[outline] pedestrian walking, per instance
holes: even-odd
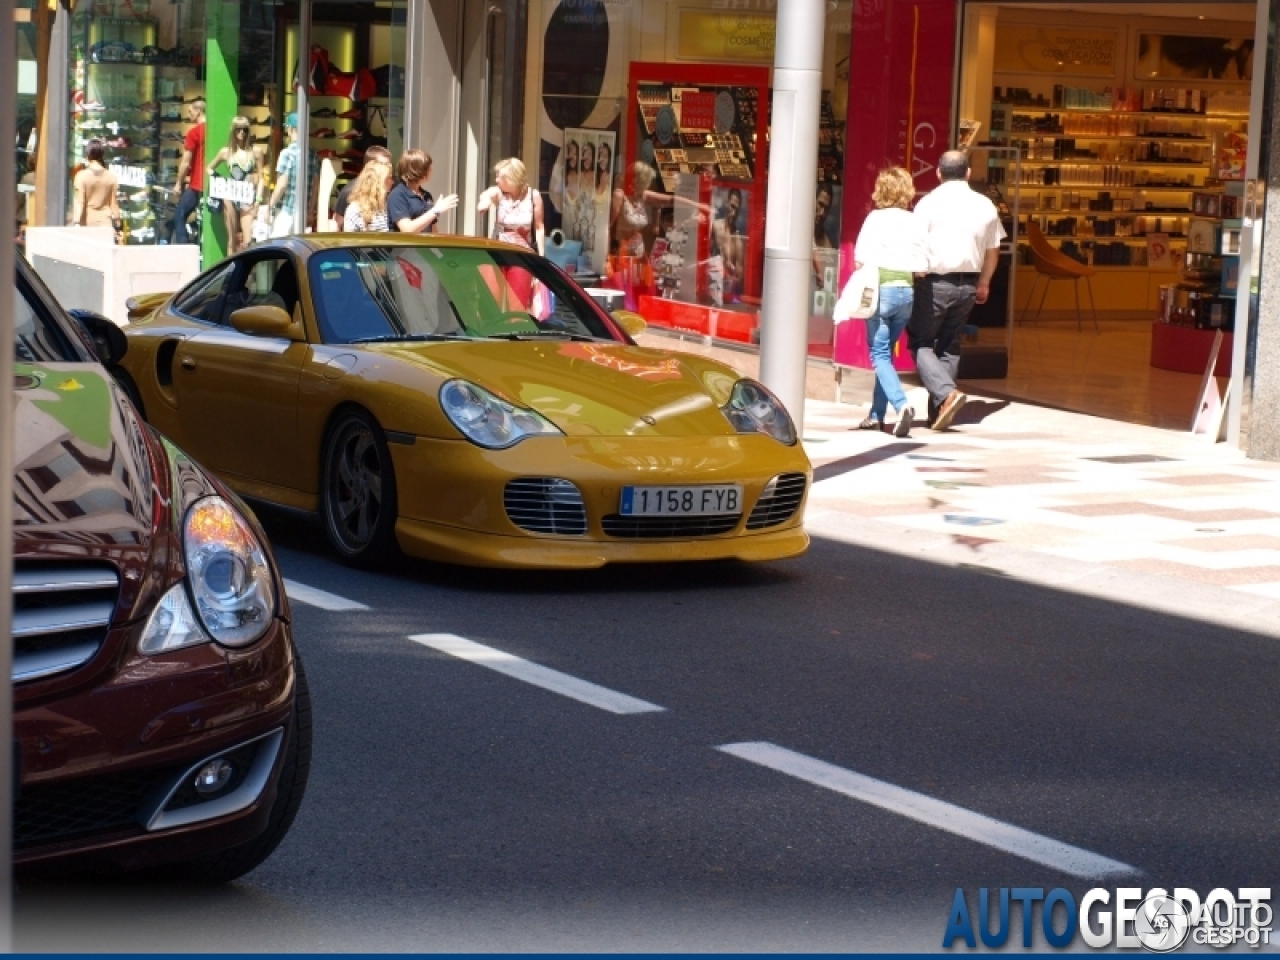
[[[276,163],[277,180],[270,199],[269,208],[272,218],[271,237],[275,238],[289,235],[294,232],[295,223],[298,171],[305,151],[308,174],[308,201],[305,207],[309,220],[315,207],[313,201],[318,191],[319,161],[314,151],[298,143],[298,119],[296,113],[289,113],[283,121],[290,142],[280,153]],[[297,226],[305,228],[305,223]]]
[[[202,98],[197,98],[187,106],[189,120],[193,124],[184,136],[183,153],[179,166],[173,192],[178,199],[173,219],[170,242],[174,244],[197,243],[197,238],[188,228],[188,219],[200,206],[204,189],[206,129],[205,102]]]
[[[349,232],[389,232],[391,228],[388,211],[388,198],[394,182],[390,165],[382,162],[373,162],[365,165],[353,184],[344,213],[343,230]]]
[[[83,226],[111,226],[118,232],[122,223],[117,196],[118,183],[115,175],[107,168],[104,158],[105,151],[102,139],[89,139],[85,147],[86,166],[76,174],[73,182],[74,200],[72,224]]]
[[[909,210],[914,194],[914,182],[909,172],[900,166],[881,170],[877,178],[873,194],[874,209],[865,219],[855,245],[854,259],[856,269],[870,264],[879,270],[879,288],[876,313],[866,320],[868,342],[876,380],[870,413],[859,425],[861,429],[881,430],[889,404],[898,412],[893,435],[908,437],[914,417],[893,362],[893,350],[912,316],[914,275],[925,273],[929,267],[919,220]]]
[[[396,230],[405,233],[436,233],[440,216],[457,206],[458,198],[456,194],[444,195],[437,202],[424,187],[431,174],[432,159],[426,152],[419,149],[411,149],[404,152],[397,163],[398,180],[388,199],[388,209],[391,223]]]
[[[493,236],[500,241],[524,246],[543,254],[545,246],[545,232],[542,201],[539,192],[529,186],[525,165],[518,158],[507,158],[494,166],[496,185],[483,192],[477,206],[477,212],[483,213],[496,208]],[[589,180],[580,183],[580,190],[591,191]]]
[[[1004,231],[992,201],[970,188],[968,156],[955,149],[942,154],[937,167],[941,184],[917,203],[914,216],[923,232],[929,272],[915,283],[915,305],[909,325],[910,345],[921,380],[929,394],[933,430],[945,431],[968,398],[956,386],[960,349],[960,334],[975,304],[986,303]]]

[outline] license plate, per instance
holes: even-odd
[[[623,488],[620,513],[626,516],[689,516],[731,514],[739,513],[742,509],[742,489],[741,485],[724,484],[720,485],[676,486],[628,486]]]

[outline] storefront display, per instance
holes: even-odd
[[[64,114],[57,104],[52,122],[67,124],[66,150],[48,174],[67,181],[67,216],[72,202],[70,182],[83,163],[85,146],[95,137],[104,143],[108,163],[119,184],[120,242],[132,245],[192,242],[200,245],[205,264],[214,262],[251,237],[251,218],[227,215],[228,203],[239,213],[251,212],[259,195],[271,193],[277,156],[284,144],[282,120],[292,106],[297,7],[283,4],[153,3],[149,0],[98,0],[76,6],[72,16],[66,60],[69,104]],[[360,171],[365,149],[376,143],[400,152],[403,138],[405,0],[372,9],[320,2],[313,5],[315,47],[308,73],[311,95],[313,149],[334,161],[336,189]],[[174,221],[182,191],[177,183],[187,152],[191,192],[180,211],[191,215],[184,227]],[[205,108],[204,148],[191,135],[201,105]],[[207,166],[220,152],[236,149],[237,163],[221,161],[210,177]],[[248,133],[232,136],[238,118],[248,121]],[[256,178],[250,198],[241,180]],[[342,23],[320,22],[334,14],[344,19]]]
[[[644,307],[639,298],[673,300],[718,310],[725,307],[751,316],[738,339],[751,340],[763,271],[763,222],[767,176],[767,142],[760,125],[768,102],[768,70],[750,67],[717,67],[636,63],[630,68],[626,178],[653,177],[653,189],[645,195],[646,207],[659,212],[647,233],[644,250],[619,251],[612,264],[611,276]],[[711,312],[701,322],[694,320],[702,332],[710,332]],[[696,319],[697,310],[685,314]]]
[[[109,165],[120,183],[121,242],[141,245],[167,239],[174,201],[165,186],[172,185],[190,121],[183,108],[203,96],[202,54],[181,43],[166,49],[159,46],[159,19],[146,14],[146,5],[121,5],[116,16],[100,16],[101,5],[95,6],[95,14],[79,13],[73,18],[71,106],[72,136],[69,140],[69,166],[73,174],[83,162],[85,146],[92,138],[103,141]]]
[[[1205,35],[1192,37],[1160,20],[1140,16],[1099,16],[1087,29],[1057,22],[1052,11],[1001,11],[995,27],[995,49],[988,117],[991,142],[1018,149],[1016,183],[1013,157],[994,158],[985,168],[985,178],[1019,194],[1020,234],[1034,223],[1052,246],[1098,271],[1093,284],[1104,317],[1148,319],[1160,308],[1160,288],[1177,284],[1185,259],[1211,228],[1196,212],[1208,202],[1216,208],[1243,175],[1248,139],[1248,83],[1252,67],[1252,39],[1228,36],[1222,25],[1196,23]],[[1024,241],[1018,249],[1019,288],[1030,291],[1037,276],[1030,248]],[[1048,316],[1075,316],[1065,285],[1043,305]],[[1054,51],[1055,63],[1028,62],[1029,50]],[[1056,62],[1072,57],[1072,74],[1066,78]]]

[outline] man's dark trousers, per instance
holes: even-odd
[[[178,202],[172,223],[171,243],[176,244],[197,243],[187,228],[187,218],[198,209],[203,194],[188,186],[184,189]]]
[[[929,274],[914,281],[913,312],[908,325],[909,343],[921,381],[930,396],[931,408],[936,408],[955,390],[960,356],[960,334],[976,302],[977,273],[953,273],[949,274]]]

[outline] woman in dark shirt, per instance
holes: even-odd
[[[457,195],[451,194],[434,201],[432,195],[423,188],[430,175],[432,161],[429,155],[419,149],[410,149],[401,156],[398,165],[399,180],[387,198],[388,218],[393,228],[405,233],[420,233],[435,232],[436,226],[442,214],[456,207],[458,200]]]

